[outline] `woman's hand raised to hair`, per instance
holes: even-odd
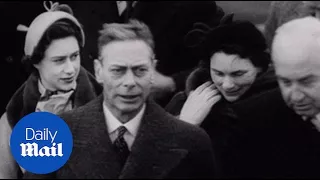
[[[187,99],[182,108],[179,119],[180,119],[186,122],[196,125],[200,125],[209,113],[213,105],[217,103],[221,98],[221,96],[215,86],[212,82],[206,82],[190,93]]]

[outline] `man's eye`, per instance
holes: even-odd
[[[313,81],[313,79],[307,78],[309,79],[305,79],[300,82],[302,85],[307,86],[308,86],[312,85]]]
[[[145,75],[148,71],[148,69],[146,68],[138,68],[134,70],[135,75],[140,77]]]
[[[124,69],[123,69],[117,68],[119,69],[111,69],[111,72],[116,75],[120,75],[124,73]]]
[[[286,86],[290,86],[291,85],[291,81],[284,79],[280,79],[280,82]]]

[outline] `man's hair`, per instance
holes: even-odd
[[[309,52],[313,50],[320,51],[320,20],[314,17],[305,17],[303,18],[295,19],[288,22],[279,27],[276,32],[272,46],[272,61],[279,55],[283,52],[280,51],[281,47],[287,48],[286,52],[293,51],[298,51],[304,54]]]
[[[98,32],[100,32],[100,36],[98,40],[98,45],[99,55],[101,55],[101,51],[103,47],[112,42],[117,41],[136,40],[140,40],[144,41],[154,52],[154,42],[152,34],[148,26],[145,24],[137,20],[132,19],[126,24],[120,24],[116,23],[106,24],[103,25],[103,29]]]

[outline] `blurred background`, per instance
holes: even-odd
[[[256,24],[260,24],[264,23],[267,18],[267,16],[269,12],[269,8],[271,1],[216,1],[217,5],[219,5],[225,12],[230,13],[235,13],[234,17],[235,19],[239,19],[248,20]]]

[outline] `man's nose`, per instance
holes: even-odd
[[[294,102],[300,102],[305,98],[305,94],[298,89],[297,87],[293,87],[293,89],[291,91],[291,100]]]
[[[131,87],[135,85],[136,83],[135,78],[133,72],[129,70],[129,72],[128,70],[124,77],[124,81],[123,82],[124,86],[129,87]]]

